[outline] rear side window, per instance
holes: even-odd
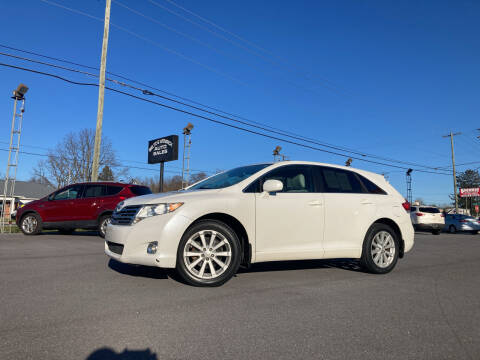
[[[416,212],[417,211],[416,207],[411,207],[411,212]]]
[[[105,195],[105,185],[101,184],[96,184],[98,185],[85,185],[84,198],[100,197]]]
[[[363,176],[359,174],[355,174],[358,176],[365,187],[368,193],[373,194],[377,194],[386,195],[386,192],[383,190],[378,186]]]
[[[419,210],[421,212],[428,213],[432,213],[437,214],[435,213],[440,213],[440,210],[438,208],[428,207],[420,207]]]
[[[153,193],[152,192],[149,187],[143,186],[134,186],[130,187],[130,190],[134,195],[139,196],[149,194]]]
[[[82,187],[81,185],[73,185],[58,192],[53,195],[53,200],[70,200],[74,199],[79,198],[81,193]]]
[[[119,193],[123,188],[124,187],[111,185],[106,185],[106,195],[109,196],[115,195]]]
[[[324,168],[322,169],[324,180],[325,192],[330,193],[363,193],[365,192],[362,185],[357,177],[353,172],[340,169],[330,168]]]

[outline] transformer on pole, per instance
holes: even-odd
[[[189,167],[190,161],[191,139],[191,131],[194,126],[192,123],[188,123],[186,127],[183,129],[184,141],[183,157],[182,170],[182,189],[188,186],[189,182],[190,169]]]
[[[11,129],[9,149],[2,201],[0,227],[1,233],[5,232],[5,225],[10,222],[10,217],[15,205],[14,195],[18,163],[18,157],[20,145],[21,132],[22,128],[23,116],[25,109],[25,98],[24,96],[28,90],[28,86],[21,84],[13,91],[14,107]],[[13,175],[10,177],[10,168],[13,168]],[[17,113],[18,103],[20,101],[20,109]],[[9,206],[7,214],[7,203],[10,202]],[[5,219],[7,215],[9,219]],[[12,230],[8,226],[9,231]]]

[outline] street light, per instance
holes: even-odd
[[[184,140],[183,158],[182,169],[182,189],[188,186],[188,179],[190,170],[189,167],[190,161],[191,139],[191,131],[194,127],[194,125],[193,124],[189,122],[186,127],[185,126],[183,130]]]
[[[28,91],[29,88],[25,85],[23,84],[19,84],[21,85],[18,85],[17,89],[13,91],[13,96],[12,98],[16,100],[23,100],[24,96]]]
[[[185,128],[183,130],[183,134],[185,135],[189,135],[191,134],[191,130],[195,127],[194,126],[193,124],[189,122]]]

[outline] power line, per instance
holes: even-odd
[[[46,151],[53,152],[54,150],[50,148],[22,144],[22,147],[33,148],[41,149]],[[119,162],[124,163],[132,163],[141,164],[145,165],[145,162],[137,161],[134,160],[118,159]],[[47,154],[34,153],[28,152],[24,152],[20,151],[20,153],[21,153],[29,155],[50,156],[57,157],[51,153]],[[192,171],[199,172],[203,172],[213,174],[216,172],[212,170],[191,169]],[[153,171],[158,172],[158,168],[156,167],[154,168],[156,169],[151,168],[147,169]],[[9,142],[1,141],[0,142],[0,143],[9,145]],[[174,168],[180,170],[181,168],[174,166],[170,166],[168,167]],[[122,165],[118,165],[119,168]],[[155,165],[152,164],[152,166],[156,166]],[[147,168],[142,168],[145,169]]]
[[[309,149],[331,154],[345,158],[349,157],[356,160],[379,165],[402,169],[409,169],[406,167],[380,162],[356,157],[343,154],[336,152],[323,149],[300,143],[286,139],[262,133],[261,132],[245,128],[201,115],[165,104],[138,96],[116,89],[108,87],[104,87],[108,90],[134,98],[143,101],[151,103],[162,107],[209,121],[217,124],[222,125],[249,133],[298,146]],[[69,83],[80,85],[97,87],[99,84],[89,83],[82,83],[70,80],[54,74],[39,71],[8,64],[0,63],[0,66],[3,66],[51,77],[65,81]],[[435,174],[447,175],[451,175],[451,173],[436,172],[419,169],[412,169],[416,171]]]
[[[270,52],[231,32],[195,13],[169,0],[165,0],[173,5],[211,25],[215,27],[223,32],[235,37],[245,43],[249,44],[251,47],[247,47],[242,44],[227,37],[215,31],[176,12],[164,6],[153,0],[147,0],[152,4],[163,9],[180,18],[198,27],[203,29],[217,37],[226,41],[258,57],[259,57],[273,65],[282,67],[282,69],[286,69],[293,73],[298,74],[292,71],[289,64],[288,65],[282,64],[277,61],[271,59],[279,59],[275,56],[266,56],[263,54],[251,49],[252,46],[268,54],[272,54]],[[337,85],[326,79],[319,77],[322,86],[334,91],[345,96],[344,89],[337,86]],[[303,76],[305,79],[312,80],[309,77]]]
[[[60,159],[73,160],[73,159],[66,157],[58,156],[51,154],[32,153],[32,152],[19,151],[20,154],[28,155],[33,156],[47,157],[51,157]],[[138,169],[152,171],[158,173],[158,169],[155,169],[143,167],[132,166],[112,165],[108,165],[111,167],[122,167],[132,169]],[[178,174],[181,174],[181,171],[166,170],[166,172]],[[4,151],[8,152],[10,150],[6,149],[0,148],[0,151]]]
[[[285,78],[280,78],[278,76],[272,75],[264,71],[260,67],[249,62],[243,60],[237,56],[233,56],[229,53],[219,49],[199,39],[189,35],[151,17],[120,2],[116,0],[112,0],[112,2],[121,7],[122,7],[135,14],[159,25],[168,30],[176,34],[186,38],[208,48],[213,51],[232,60],[240,62],[267,76],[271,77],[275,79],[279,78],[282,82],[283,81],[299,89],[310,92],[314,94],[319,95],[314,89],[306,87],[302,85]]]
[[[267,125],[262,124],[258,122],[253,122],[256,124],[260,124],[263,126],[256,125],[252,125],[250,121],[242,121],[234,118],[210,111],[162,95],[156,94],[147,90],[133,86],[127,83],[117,81],[113,79],[107,78],[106,80],[113,82],[119,85],[125,86],[142,92],[143,94],[156,96],[166,100],[204,112],[216,116],[232,121],[273,133],[309,143],[332,149],[367,157],[375,158],[384,161],[400,163],[407,165],[419,166],[429,169],[436,170],[439,168],[415,163],[377,156],[378,155],[366,154],[353,150],[321,142],[298,135],[287,132],[283,130],[273,130]],[[11,57],[56,68],[64,70],[89,75],[87,76],[98,77],[98,75],[82,71],[35,60],[0,52],[0,55]]]
[[[186,60],[191,62],[219,75],[220,75],[245,86],[250,86],[249,84],[226,73],[220,71],[215,68],[198,61],[181,53],[177,51],[164,46],[156,41],[149,39],[122,26],[110,22],[110,26],[114,27],[120,30],[149,43]],[[98,17],[89,14],[82,11],[59,4],[48,0],[38,0],[45,3],[80,15],[85,16],[103,23],[105,21]]]

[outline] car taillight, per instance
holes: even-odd
[[[126,197],[122,196],[121,196],[118,198],[122,201],[126,199]]]
[[[465,220],[459,220],[460,223],[466,223],[469,221]]]
[[[422,216],[425,214],[418,212],[415,214],[418,216]]]
[[[409,211],[410,209],[410,204],[407,200],[406,202],[402,203],[402,205],[406,211]]]

